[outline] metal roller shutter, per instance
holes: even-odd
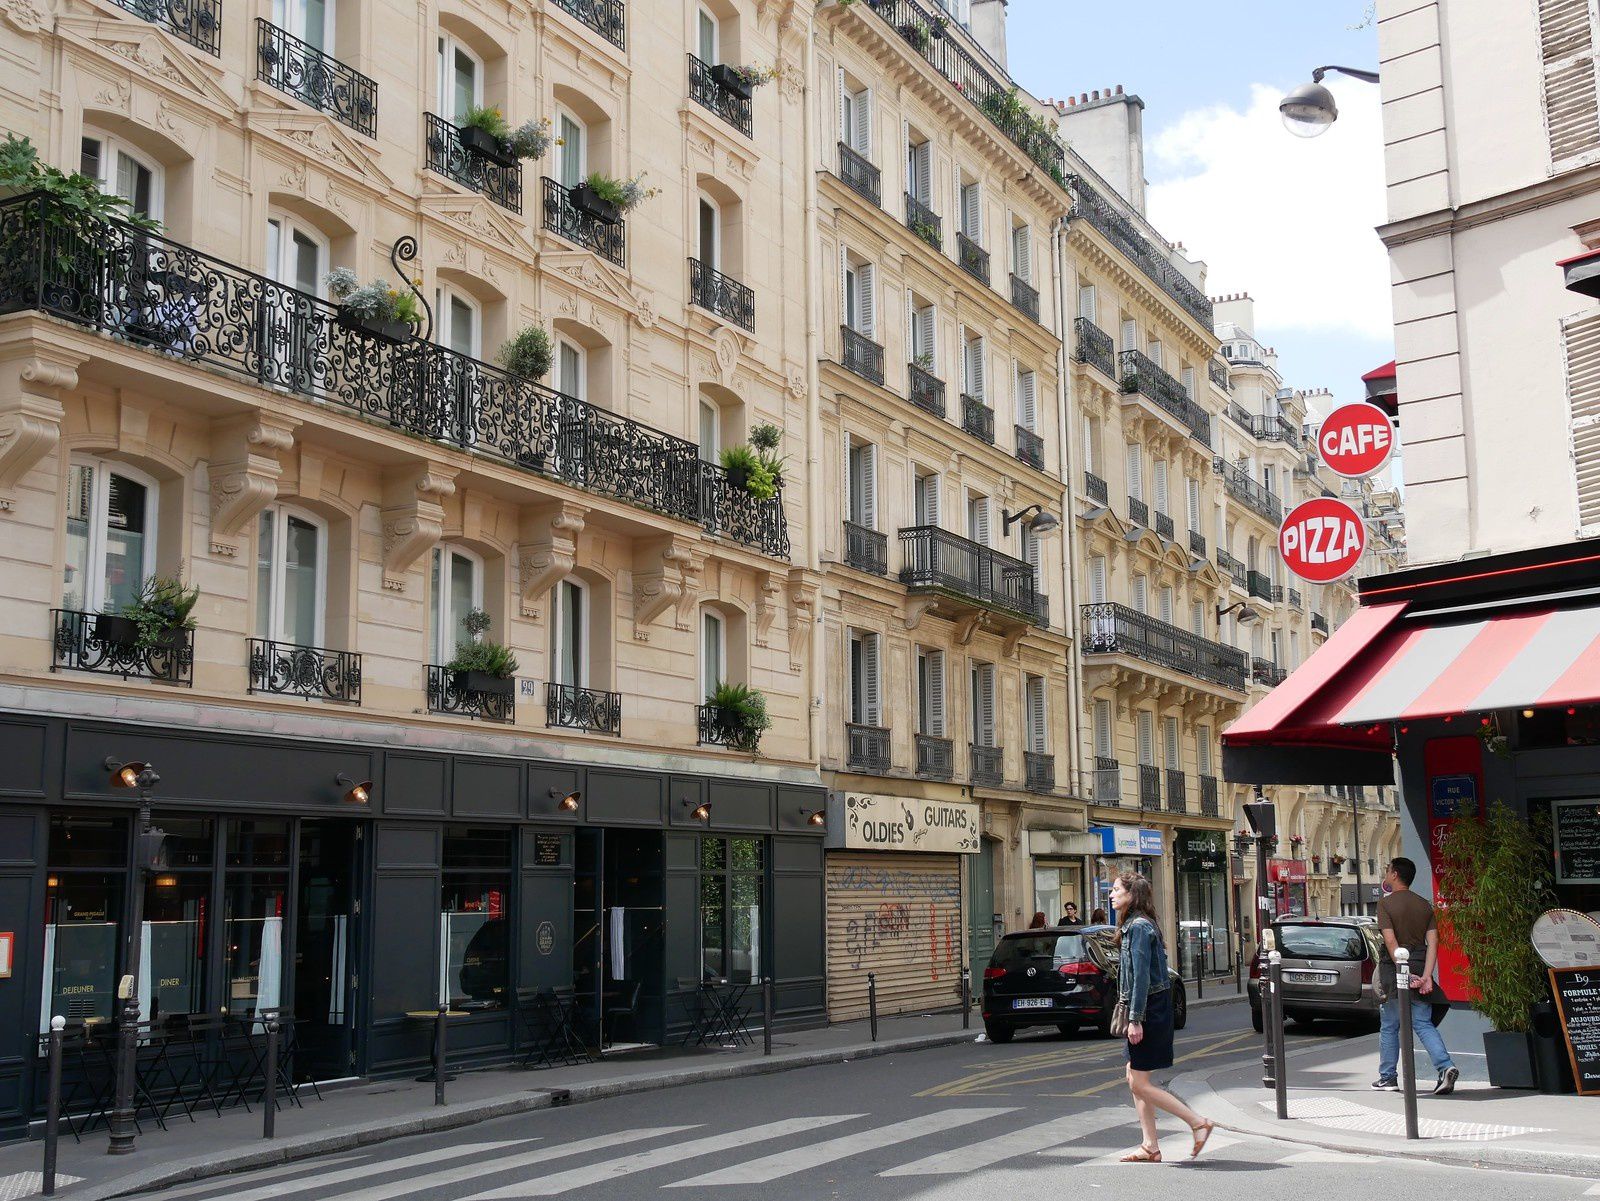
[[[859,1019],[867,1015],[867,972],[876,973],[879,1016],[958,1007],[962,959],[961,856],[829,852],[827,866],[828,1009],[831,1021]]]

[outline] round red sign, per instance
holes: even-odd
[[[1344,478],[1363,478],[1376,472],[1387,463],[1395,448],[1394,428],[1387,414],[1373,404],[1356,402],[1339,406],[1319,427],[1316,438],[1317,452],[1331,471]]]
[[[1279,547],[1284,564],[1297,576],[1312,583],[1328,583],[1346,576],[1358,565],[1366,545],[1366,531],[1362,517],[1352,506],[1337,498],[1319,497],[1303,502],[1288,514],[1280,530]]]

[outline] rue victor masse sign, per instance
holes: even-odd
[[[844,849],[877,850],[934,853],[976,853],[980,846],[980,818],[978,804],[848,792],[844,796]]]

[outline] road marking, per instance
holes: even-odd
[[[503,1199],[549,1196],[669,1165],[701,1156],[740,1148],[751,1143],[811,1132],[819,1127],[862,1118],[862,1113],[792,1118],[688,1141],[674,1145],[606,1161],[529,1181],[475,1194],[462,1201],[499,1201]]]
[[[263,1181],[294,1175],[298,1172],[323,1171],[330,1167],[364,1157],[366,1152],[327,1158],[303,1159],[276,1167],[257,1171],[253,1170],[211,1177],[182,1187],[160,1190],[161,1201],[173,1201],[221,1189],[225,1191],[230,1185],[247,1184],[253,1185]]]
[[[879,1173],[883,1176],[944,1175],[967,1173],[1030,1154],[1049,1154],[1049,1148],[1132,1122],[1136,1117],[1126,1108],[1108,1108],[1056,1119],[1037,1125],[1009,1132],[995,1138],[956,1148]]]
[[[460,1167],[395,1181],[352,1193],[341,1194],[338,1201],[388,1201],[430,1188],[442,1187],[485,1176],[528,1167],[553,1160],[680,1133],[698,1128],[693,1125],[631,1129],[560,1144],[554,1144],[529,1152],[499,1159],[487,1164],[474,1162]],[[375,1171],[384,1170],[382,1163],[373,1165]]]
[[[1120,1042],[1107,1045],[1069,1048],[1017,1060],[1008,1060],[941,1085],[933,1086],[914,1095],[920,1098],[962,1096],[976,1090],[1000,1083],[1008,1077],[1026,1074],[1034,1069],[1099,1058],[1120,1052]]]
[[[1200,1058],[1214,1056],[1227,1053],[1228,1048],[1244,1039],[1257,1037],[1251,1032],[1245,1032],[1227,1038],[1191,1053],[1178,1057],[1174,1061],[1174,1066]],[[1110,1088],[1125,1084],[1125,1080],[1120,1075],[1101,1084],[1070,1094],[1074,1097],[1083,1097],[1095,1095]]]
[[[959,1108],[939,1111],[907,1120],[760,1158],[665,1186],[675,1188],[764,1183],[856,1155],[1014,1112],[1014,1108]]]
[[[270,1201],[288,1192],[295,1193],[313,1190],[313,1195],[324,1195],[321,1191],[331,1186],[369,1177],[377,1170],[393,1172],[464,1157],[480,1157],[502,1148],[525,1145],[534,1140],[520,1139],[484,1143],[452,1145],[383,1162],[380,1169],[369,1163],[333,1172],[327,1172],[292,1182],[288,1185],[271,1185],[227,1194],[227,1201]]]

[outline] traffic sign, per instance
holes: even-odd
[[[1319,427],[1316,438],[1317,452],[1330,470],[1341,477],[1355,479],[1366,477],[1381,469],[1392,456],[1396,442],[1394,428],[1388,415],[1376,406],[1365,402],[1355,402],[1339,406]]]
[[[1279,550],[1284,563],[1297,576],[1312,583],[1327,583],[1342,578],[1356,568],[1366,547],[1366,532],[1363,517],[1351,506],[1338,498],[1318,497],[1302,503],[1286,516],[1279,534]]]

